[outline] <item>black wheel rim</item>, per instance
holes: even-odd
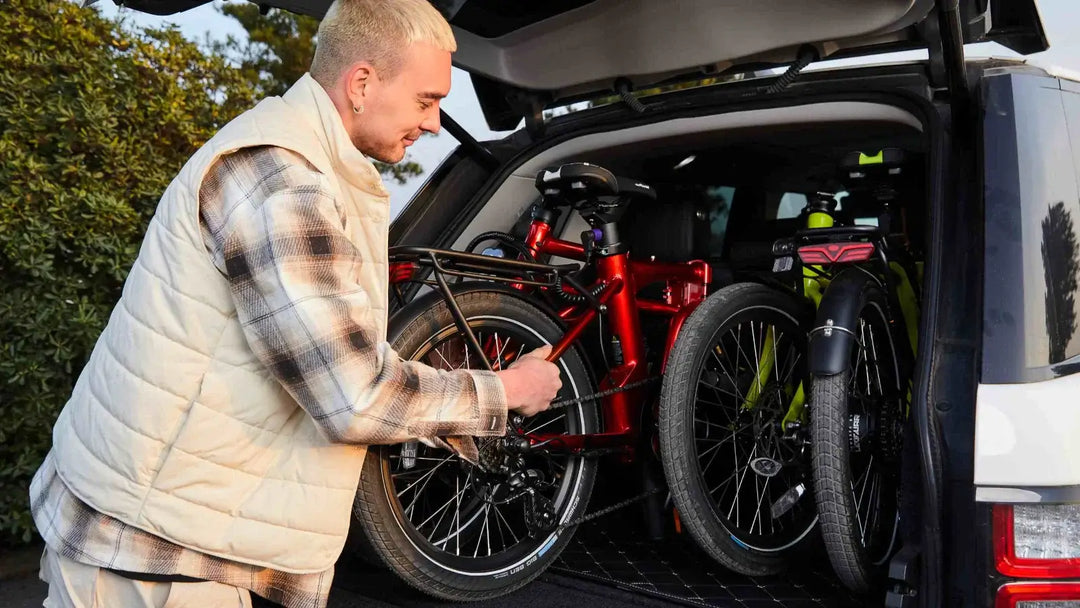
[[[710,352],[699,368],[692,424],[698,473],[713,511],[737,543],[753,550],[778,553],[801,540],[817,522],[808,477],[808,456],[802,431],[796,428],[785,429],[783,420],[801,381],[806,377],[806,332],[791,315],[772,307],[745,308],[722,324],[710,343]],[[761,367],[765,350],[772,349],[775,357],[772,371]]]
[[[530,536],[526,522],[527,497],[509,487],[504,479],[492,477],[444,449],[419,443],[383,447],[383,473],[396,521],[415,548],[439,566],[461,575],[494,575],[543,555],[560,536],[550,528]],[[496,370],[509,365],[518,356],[546,343],[537,333],[512,319],[491,316],[470,318],[469,323]],[[551,482],[534,489],[554,506],[557,521],[564,521],[578,504],[576,486],[581,483],[582,459],[565,456],[535,456],[526,457],[526,467],[542,470]],[[452,325],[436,333],[408,357],[440,369],[484,369],[478,355]],[[519,429],[525,433],[582,433],[582,412],[573,407],[545,412],[523,421]],[[559,363],[563,369],[563,386],[558,399],[586,394],[586,387],[575,386],[564,363]],[[475,439],[479,448],[484,451],[484,438]]]

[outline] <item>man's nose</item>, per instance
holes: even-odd
[[[440,127],[440,110],[436,109],[433,113],[429,114],[421,124],[420,127],[423,131],[429,132],[434,134],[438,134]]]

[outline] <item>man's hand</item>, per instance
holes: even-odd
[[[551,346],[546,345],[523,355],[506,370],[497,372],[499,379],[502,381],[508,402],[508,408],[526,417],[530,417],[548,409],[562,385],[558,366],[545,360],[551,351]]]

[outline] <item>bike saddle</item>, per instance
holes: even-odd
[[[545,196],[558,196],[572,202],[604,196],[612,196],[625,195],[630,197],[656,199],[655,191],[649,186],[636,180],[616,176],[608,170],[600,166],[582,162],[566,163],[554,169],[546,169],[539,172],[535,184],[537,189]]]

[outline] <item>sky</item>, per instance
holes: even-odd
[[[1028,56],[1028,61],[1043,67],[1056,66],[1080,72],[1080,35],[1075,34],[1080,28],[1080,0],[1036,0],[1051,46],[1049,51]],[[111,0],[101,0],[94,5],[105,15],[122,17],[133,25],[148,26],[161,26],[169,23],[176,24],[187,38],[202,41],[207,35],[218,40],[231,34],[240,38],[245,33],[234,20],[220,15],[210,3],[181,14],[167,17],[148,15],[125,9],[118,9]],[[387,185],[391,195],[391,214],[396,215],[437,166],[457,145],[456,140],[445,131],[436,136],[425,136],[410,148],[409,158],[418,162],[425,172],[402,186],[390,181]],[[442,108],[476,138],[482,140],[497,138],[505,134],[491,131],[483,118],[468,74],[457,68],[453,68],[451,93],[442,103]],[[924,51],[879,55],[851,60],[825,61],[814,64],[812,70],[854,64],[909,60],[927,57]],[[965,52],[968,57],[1019,57],[1014,52],[994,43],[967,46]]]

